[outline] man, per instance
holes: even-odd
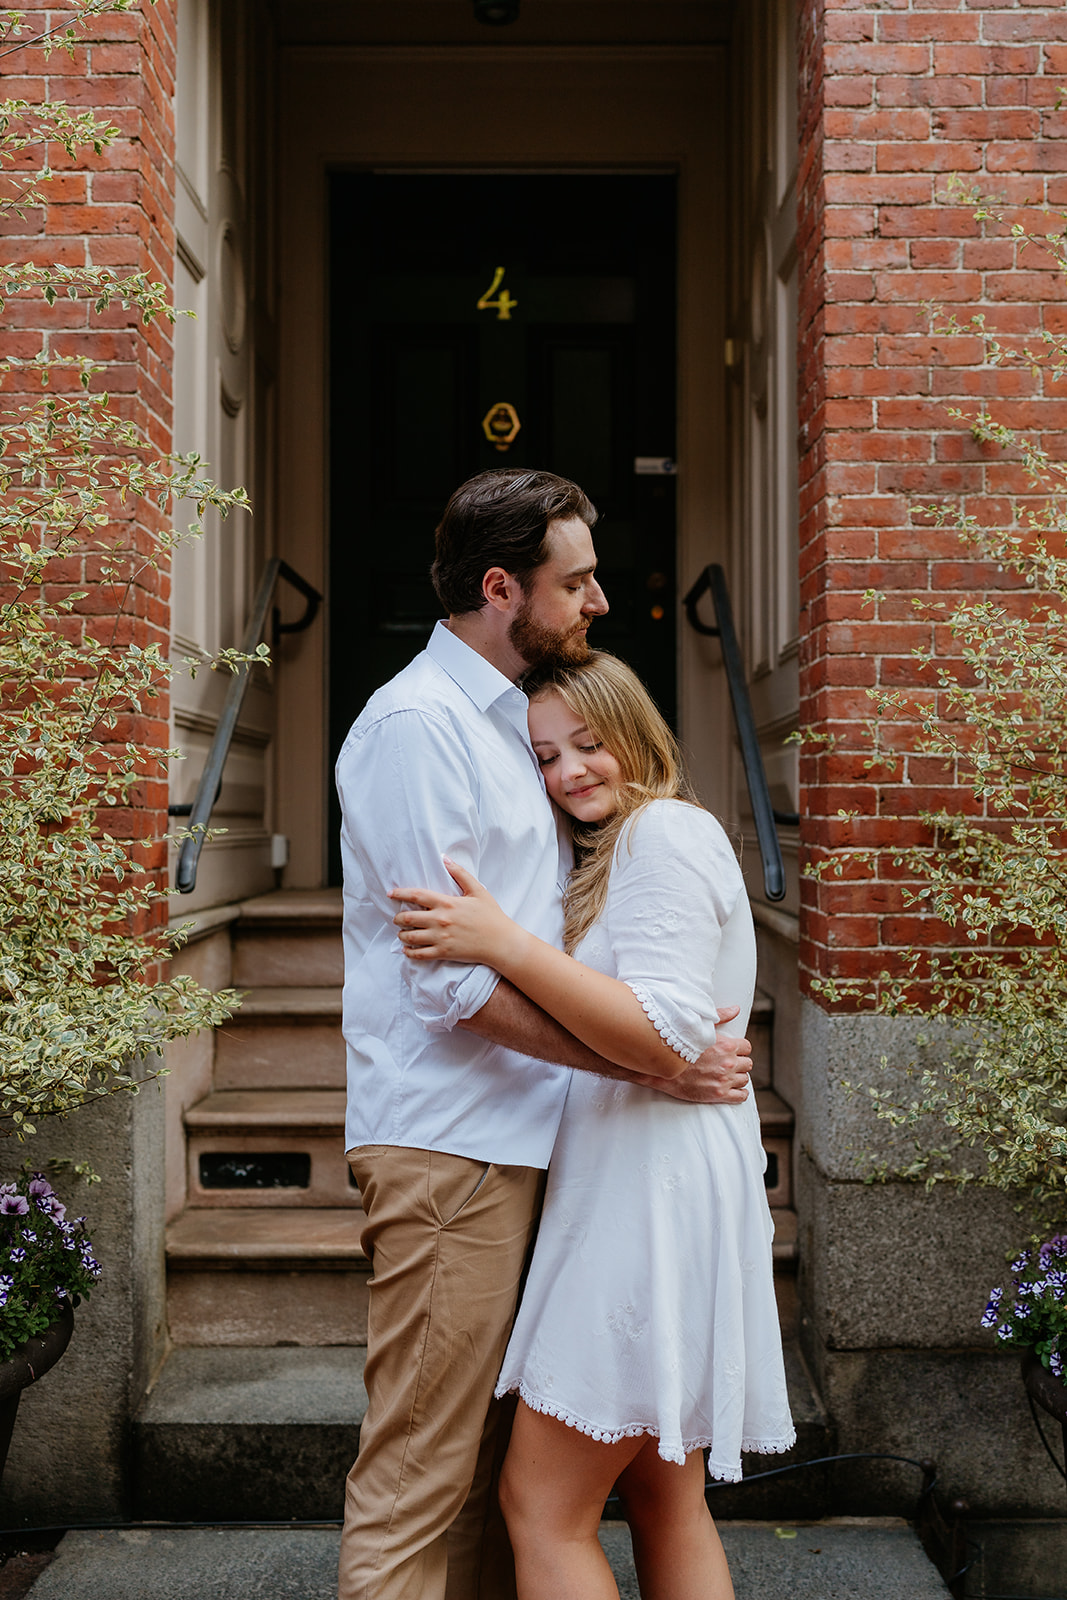
[[[578,486],[547,473],[504,469],[481,474],[455,491],[438,528],[433,580],[449,621],[438,625],[425,652],[371,698],[350,733],[336,766],[343,818],[345,982],[344,1027],[348,1058],[347,1152],[367,1213],[362,1243],[372,1264],[366,1381],[369,1401],[358,1458],[348,1478],[340,1570],[340,1600],[444,1600],[505,1600],[514,1587],[496,1537],[491,1495],[498,1413],[492,1395],[541,1201],[544,1178],[572,1067],[635,1079],[597,1056],[487,967],[403,961],[395,936],[390,888],[418,883],[450,891],[444,855],[474,871],[511,916],[546,940],[562,943],[561,885],[569,865],[526,730],[526,699],[515,684],[534,665],[583,659],[589,623],[608,608],[595,576],[592,506]],[[682,1099],[741,1100],[747,1091],[747,1043],[725,1039],[669,1086]]]

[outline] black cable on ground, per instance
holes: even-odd
[[[893,1454],[862,1452],[853,1452],[793,1463],[774,1469],[747,1475],[742,1479],[734,1481],[706,1477],[705,1488],[738,1488],[750,1483],[814,1466],[852,1460],[877,1460],[894,1461],[915,1466],[925,1473],[929,1464],[925,1461]],[[922,1493],[930,1493],[936,1485],[937,1479],[935,1474],[924,1487]]]

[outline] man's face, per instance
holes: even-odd
[[[609,607],[595,576],[596,561],[590,529],[579,517],[550,521],[547,532],[548,557],[535,571],[524,589],[522,605],[511,622],[508,635],[511,645],[528,666],[575,664],[585,658],[589,650],[585,635],[592,617],[606,613]]]

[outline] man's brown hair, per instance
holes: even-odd
[[[510,468],[488,470],[464,482],[451,496],[436,532],[436,558],[430,572],[438,598],[449,615],[459,615],[481,609],[486,602],[481,585],[486,572],[495,566],[511,573],[524,589],[534,571],[547,559],[546,536],[549,522],[577,517],[592,528],[598,512],[577,484],[548,472]]]

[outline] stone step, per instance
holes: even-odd
[[[772,1207],[771,1212],[775,1230],[772,1250],[776,1271],[786,1266],[791,1270],[796,1263],[798,1248],[798,1221],[796,1211],[788,1207]]]
[[[752,1057],[753,1063],[752,1082],[756,1089],[768,1089],[773,1080],[773,1031],[774,1003],[772,997],[757,988],[753,1001],[746,1035],[752,1045]]]
[[[794,1116],[791,1108],[772,1090],[758,1087],[755,1092],[760,1121],[762,1142],[767,1155],[768,1163],[765,1179],[767,1196],[772,1209],[791,1207],[793,1200],[793,1146]]]
[[[361,1212],[356,1208],[190,1207],[169,1224],[166,1232],[168,1321],[173,1344],[206,1346],[363,1345],[366,1341],[368,1263],[360,1247]]]
[[[340,889],[276,891],[242,903],[233,931],[233,984],[261,988],[273,985],[340,987],[343,983],[343,952],[341,936],[342,899]]]
[[[63,1537],[54,1559],[32,1586],[29,1600],[186,1600],[193,1596],[233,1600],[336,1600],[340,1531],[335,1528],[231,1528],[214,1526],[188,1529],[132,1528],[101,1531],[73,1530]],[[914,1528],[900,1518],[828,1519],[782,1527],[782,1520],[725,1522],[719,1526],[737,1600],[948,1600],[949,1590],[923,1551]],[[600,1525],[600,1536],[621,1600],[640,1600],[627,1528],[607,1520]],[[284,1456],[274,1464],[279,1477],[294,1477]],[[158,1474],[154,1466],[139,1475],[145,1486]]]
[[[215,1088],[221,1090],[343,1088],[346,1080],[345,1048],[341,1030],[342,990],[335,986],[298,985],[247,989],[238,1012],[215,1032]]]
[[[133,1425],[137,1516],[172,1520],[325,1519],[341,1516],[345,1475],[358,1449],[359,1428],[367,1405],[362,1380],[364,1351],[249,1347],[222,1349],[173,1349]],[[816,1516],[826,1514],[826,1469],[814,1469],[710,1492],[716,1516]],[[831,1431],[798,1350],[786,1345],[786,1371],[799,1442],[790,1456],[745,1458],[745,1473],[829,1454],[833,1446]]]
[[[188,1147],[188,1204],[198,1206],[350,1205],[358,1203],[343,1156],[345,1105],[344,1090],[280,1087],[264,1089],[227,1089],[208,1095],[185,1112]],[[792,1150],[793,1112],[772,1090],[756,1090],[764,1148],[768,1151],[767,1194],[773,1210],[789,1210],[792,1200]],[[259,1162],[262,1187],[247,1186],[255,1181],[255,1155],[278,1158],[288,1153],[303,1159],[307,1167],[306,1177],[276,1172],[278,1160]],[[228,1154],[236,1159],[213,1180],[201,1167]],[[246,1183],[241,1182],[240,1168],[244,1167]]]
[[[358,1207],[360,1198],[344,1156],[345,1091],[338,1089],[223,1090],[209,1095],[185,1111],[187,1142],[187,1205],[197,1207]]]

